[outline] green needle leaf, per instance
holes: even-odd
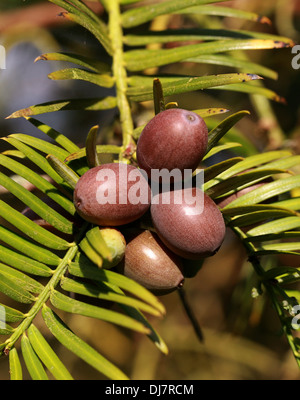
[[[247,234],[249,236],[257,236],[275,233],[285,232],[289,230],[296,229],[300,227],[300,217],[298,216],[291,216],[289,217],[283,218],[273,221],[268,222],[264,224],[254,228],[248,231]]]
[[[225,180],[220,179],[219,183],[206,192],[214,199],[217,197],[225,194],[229,195],[234,193],[244,188],[252,185],[259,182],[263,179],[270,177],[272,175],[278,174],[286,172],[285,170],[275,169],[263,169],[255,170],[241,174],[240,175],[231,177]]]
[[[48,377],[44,369],[40,360],[34,351],[26,334],[24,333],[21,340],[21,348],[24,360],[27,368],[30,375],[33,380],[48,380]]]
[[[80,358],[110,379],[121,380],[128,380],[128,377],[121,371],[107,360],[95,350],[73,333],[53,311],[48,307],[44,305],[42,312],[44,320],[49,329],[56,338],[68,349],[74,353]]]
[[[162,3],[153,4],[136,8],[123,12],[122,17],[122,23],[123,27],[128,28],[134,27],[144,23],[152,20],[156,17],[160,15],[168,14],[177,12],[190,7],[202,4],[221,2],[226,0],[185,0],[184,2],[181,0],[170,0]]]
[[[0,256],[1,260],[8,264],[13,266],[18,269],[31,274],[41,276],[52,276],[52,270],[47,266],[44,263],[55,266],[59,265],[60,259],[57,255],[42,247],[29,241],[28,240],[4,227],[0,226],[1,240],[20,252],[27,255],[22,255],[13,250],[0,245]]]
[[[26,317],[25,316],[21,311],[17,310],[14,309],[4,304],[2,304],[0,303],[1,308],[0,317],[0,321],[5,322],[18,322],[24,319]]]
[[[86,141],[86,156],[88,167],[91,168],[101,165],[100,164],[98,157],[96,141],[97,140],[97,136],[99,129],[99,125],[92,127],[89,132]]]
[[[22,380],[23,377],[21,364],[20,361],[16,348],[12,348],[9,353],[9,363],[10,379],[13,380]]]
[[[109,322],[122,326],[126,328],[134,330],[141,333],[148,334],[149,330],[145,325],[139,322],[134,319],[114,311],[92,305],[73,299],[58,292],[54,291],[50,297],[51,303],[58,309],[72,313],[83,315],[89,317],[100,319]]]
[[[233,74],[227,74],[211,75],[200,77],[188,77],[186,78],[174,79],[170,82],[168,79],[165,83],[163,79],[161,80],[163,88],[164,96],[170,96],[193,91],[206,89],[219,86],[222,86],[226,84],[235,84],[241,82],[246,82],[252,80],[263,79],[257,75],[249,74],[235,73]],[[129,87],[127,91],[129,98],[134,101],[141,101],[152,100],[153,96],[153,90],[152,86],[146,86],[142,87],[136,86],[138,87]]]
[[[177,47],[170,49],[160,49],[158,50],[150,49],[130,50],[125,53],[125,59],[127,67],[130,71],[140,71],[149,68],[156,67],[168,64],[185,61],[192,58],[209,54],[216,54],[216,53],[240,50],[274,49],[289,46],[285,43],[280,41],[267,39],[230,39],[228,40],[212,41],[198,44],[194,44]]]
[[[35,150],[27,145],[21,142],[20,141],[10,137],[11,138],[3,138],[4,140],[16,148],[20,151],[31,161],[43,171],[51,178],[53,179],[53,181],[63,186],[63,179],[57,174],[44,157]]]
[[[62,179],[74,189],[76,185],[78,180],[79,180],[79,176],[64,162],[59,159],[55,156],[51,154],[49,154],[46,158],[51,166]]]
[[[98,282],[107,282],[128,292],[148,303],[159,311],[161,315],[164,315],[166,311],[162,303],[152,293],[136,282],[120,274],[110,270],[100,269],[95,268],[88,260],[83,260],[81,256],[80,262],[72,262],[69,266],[69,272],[74,276],[92,280]]]
[[[11,335],[14,331],[14,329],[10,326],[4,322],[1,321],[0,328],[0,335]]]
[[[35,298],[32,294],[23,288],[23,287],[16,283],[1,272],[0,273],[0,291],[9,297],[21,303],[29,304],[33,302]]]
[[[228,208],[240,206],[245,205],[250,205],[258,203],[278,195],[282,193],[285,193],[291,190],[300,186],[300,175],[296,175],[298,176],[294,176],[282,179],[269,183],[267,183],[261,187],[257,188],[250,192],[245,194],[231,202],[230,204],[225,207],[225,209]]]
[[[98,268],[102,268],[103,263],[103,259],[101,256],[95,249],[91,244],[85,236],[81,241],[80,240],[79,246],[84,253]]]
[[[35,59],[35,62],[40,60],[55,61],[63,61],[68,62],[79,65],[88,69],[94,72],[103,73],[107,73],[111,71],[110,66],[100,61],[77,54],[67,53],[61,52],[59,53],[47,53],[43,54]]]
[[[25,108],[17,111],[5,118],[7,119],[14,118],[27,117],[52,112],[68,110],[79,110],[94,111],[110,109],[115,108],[117,104],[116,98],[112,96],[108,96],[106,97],[86,99],[69,99],[54,101],[43,103]]]
[[[41,333],[33,323],[27,330],[29,340],[35,352],[53,376],[58,380],[74,380],[70,374],[64,365],[50,346]]]
[[[96,226],[90,230],[86,233],[86,237],[90,244],[93,248],[102,258],[107,260],[108,262],[112,261],[112,252],[105,241],[98,226]]]
[[[104,74],[99,74],[94,72],[90,72],[82,69],[76,68],[69,68],[61,70],[48,74],[48,78],[54,80],[71,80],[69,79],[77,80],[81,80],[89,82],[105,88],[110,88],[114,86],[114,79],[110,75]]]
[[[38,294],[39,293],[43,290],[44,286],[40,283],[27,275],[19,271],[4,264],[0,263],[0,273],[5,276],[12,280],[16,284],[20,286],[24,289],[30,292]]]
[[[198,6],[189,8],[181,11],[180,14],[184,13],[199,14],[217,16],[229,17],[243,19],[255,22],[264,23],[270,25],[271,23],[270,19],[265,16],[261,16],[256,13],[249,11],[242,10],[236,9],[232,7],[227,7],[219,6],[217,7],[213,6],[208,5],[204,6]]]
[[[27,117],[25,117],[27,120],[29,122],[49,137],[56,141],[63,148],[70,153],[71,153],[75,152],[79,150],[79,147],[75,144],[72,141],[62,134],[44,123],[37,120],[33,118]]]
[[[240,111],[236,113],[225,119],[219,124],[211,131],[209,132],[208,139],[208,144],[206,154],[208,154],[212,149],[227,132],[239,121],[245,116],[250,114],[250,112],[246,110],[242,111]]]
[[[60,231],[69,234],[73,234],[73,224],[68,220],[52,208],[47,205],[40,199],[21,185],[16,182],[2,173],[0,171],[0,184],[20,200],[39,216],[46,221],[51,225]]]
[[[110,287],[103,282],[96,285],[98,286],[88,283],[84,283],[78,282],[68,278],[63,278],[61,281],[61,285],[62,289],[91,297],[97,298],[131,306],[139,309],[159,318],[161,314],[157,309],[146,303],[135,298],[119,294],[112,291]]]
[[[119,146],[113,145],[97,145],[96,148],[97,154],[120,154],[122,150],[123,149]],[[75,160],[86,157],[86,148],[83,148],[73,153],[66,158],[65,162],[69,162]]]
[[[11,171],[27,180],[28,182],[32,183],[35,187],[41,191],[72,215],[76,214],[75,213],[75,208],[73,202],[69,199],[64,196],[54,185],[34,171],[27,167],[25,165],[6,156],[2,153],[0,156],[0,164]]]
[[[1,200],[0,201],[0,212],[1,216],[18,229],[25,234],[35,241],[49,248],[57,250],[65,250],[69,248],[70,244],[66,241],[43,228],[38,225],[25,216],[15,210],[10,206]]]
[[[37,149],[46,154],[53,154],[58,158],[62,160],[64,160],[69,154],[69,152],[54,144],[47,142],[47,141],[24,134],[12,134],[8,136],[9,138],[14,138],[28,145]]]

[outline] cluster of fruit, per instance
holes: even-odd
[[[111,163],[91,168],[78,180],[74,192],[74,204],[78,213],[83,219],[101,227],[118,227],[117,232],[125,237],[124,255],[121,262],[119,253],[117,268],[127,276],[137,281],[157,294],[165,294],[183,285],[184,277],[182,266],[183,259],[197,260],[215,254],[220,247],[225,237],[225,226],[222,214],[216,204],[200,188],[191,186],[185,187],[184,182],[179,190],[173,182],[167,191],[163,190],[154,194],[151,189],[152,172],[164,170],[169,171],[178,170],[183,174],[185,170],[195,171],[207,150],[208,134],[207,126],[201,117],[193,112],[177,108],[173,108],[158,113],[144,128],[137,144],[137,167],[123,163]],[[147,211],[151,216],[153,229],[132,231],[132,223],[140,219]]]

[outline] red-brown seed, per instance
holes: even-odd
[[[74,204],[79,215],[84,219],[95,224],[105,226],[116,226],[129,223],[141,217],[149,209],[151,198],[151,191],[147,181],[143,174],[134,166],[121,163],[107,163],[93,168],[86,172],[77,182],[74,192]]]
[[[159,236],[168,248],[178,255],[188,259],[198,259],[214,255],[220,247],[224,239],[226,230],[224,220],[220,211],[212,199],[198,188],[184,188],[186,189],[169,192],[170,197],[169,201],[164,193],[154,196],[151,208],[151,215],[154,226]],[[195,204],[191,204],[193,198]]]
[[[181,171],[188,169],[196,169],[203,157],[206,151],[208,139],[208,129],[203,119],[195,113],[184,109],[175,108],[163,111],[159,113],[152,119],[148,123],[143,130],[137,144],[137,159],[139,167],[146,171],[149,177],[151,177],[151,170],[156,169],[160,170],[166,168],[169,172],[177,168]]]

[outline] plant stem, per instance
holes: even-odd
[[[129,156],[134,152],[134,143],[132,139],[133,131],[134,127],[131,112],[130,105],[127,96],[127,73],[124,60],[123,41],[123,33],[121,19],[121,14],[120,5],[118,0],[112,0],[107,3],[109,15],[109,21],[108,25],[109,29],[109,36],[111,41],[113,57],[113,75],[115,80],[117,103],[119,109],[123,138],[123,154],[120,155],[120,159],[128,157],[128,149],[131,149]]]

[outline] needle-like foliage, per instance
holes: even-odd
[[[134,107],[140,103],[153,100],[156,111],[177,105],[163,101],[169,96],[180,98],[180,94],[203,90],[237,91],[247,94],[257,94],[274,101],[283,101],[279,95],[261,84],[263,77],[276,79],[276,72],[260,64],[251,63],[234,55],[243,51],[277,49],[293,46],[292,41],[288,38],[252,31],[190,28],[158,31],[151,30],[149,23],[160,16],[179,14],[192,18],[196,15],[220,15],[264,23],[270,23],[268,18],[237,9],[212,5],[217,0],[169,0],[141,6],[137,0],[101,0],[107,18],[102,19],[79,0],[48,0],[62,8],[61,17],[81,25],[93,34],[110,61],[105,63],[82,55],[63,53],[45,53],[36,60],[71,62],[74,66],[53,72],[48,77],[53,80],[80,79],[103,88],[115,88],[115,94],[107,97],[59,100],[27,107],[12,114],[9,118],[25,118],[53,141],[52,143],[24,134],[12,134],[2,139],[12,148],[0,153],[0,164],[12,174],[0,173],[0,185],[53,228],[45,229],[14,208],[4,199],[0,201],[0,212],[3,222],[0,228],[0,291],[8,298],[28,307],[26,313],[5,304],[0,304],[0,350],[3,355],[9,355],[9,367],[12,379],[22,379],[22,369],[19,357],[21,352],[31,379],[72,379],[71,375],[38,328],[35,319],[40,314],[49,331],[62,345],[89,364],[105,377],[113,379],[128,379],[127,375],[70,329],[58,314],[62,311],[102,320],[148,336],[160,351],[167,355],[168,350],[164,341],[147,320],[147,316],[162,317],[165,313],[165,308],[159,299],[140,285],[116,272],[100,268],[107,253],[105,246],[98,252],[94,251],[93,240],[99,240],[90,224],[78,220],[72,200],[72,195],[77,179],[92,166],[99,163],[98,155],[106,153],[121,161],[134,162],[136,143],[143,126],[135,126]],[[229,111],[223,108],[214,108],[209,106],[205,109],[194,109],[211,125],[207,153],[204,159],[205,169],[204,189],[216,202],[233,193],[270,178],[269,182],[238,198],[222,209],[227,226],[231,228],[244,246],[260,284],[259,289],[270,298],[294,355],[300,366],[300,348],[292,327],[293,307],[300,302],[300,291],[288,290],[288,284],[298,282],[300,276],[296,268],[275,266],[266,270],[261,260],[265,256],[275,256],[279,254],[300,254],[300,198],[294,195],[300,184],[300,176],[293,173],[293,167],[299,164],[299,157],[288,150],[269,151],[259,154],[252,150],[251,143],[232,132],[236,123],[249,114],[245,109],[232,114],[219,123],[211,122],[211,117]],[[80,148],[68,138],[35,118],[39,114],[69,110],[107,110],[118,108],[123,142],[119,145],[96,145],[97,126],[87,134],[86,148]],[[160,68],[172,64],[185,62],[221,65],[232,68],[233,72],[216,75],[196,76],[163,75]],[[211,160],[225,150],[239,148],[244,145],[245,157],[235,156],[212,164]],[[44,195],[42,199],[19,183],[14,176],[20,176]],[[119,305],[118,311],[93,304],[90,299],[100,299]],[[161,85],[161,92],[157,89],[153,91],[153,79]],[[165,46],[175,42],[181,44],[174,47]]]

